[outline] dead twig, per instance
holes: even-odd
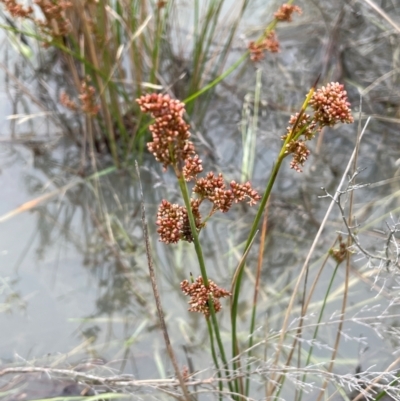
[[[172,363],[181,388],[183,392],[185,401],[191,401],[191,398],[176,359],[175,354],[171,345],[170,340],[165,321],[160,296],[158,290],[150,249],[150,245],[146,220],[144,200],[139,168],[137,162],[135,162],[136,169],[139,180],[139,184],[141,200],[142,220],[143,231],[146,249],[146,252],[150,277],[152,286],[157,309],[167,351]]]

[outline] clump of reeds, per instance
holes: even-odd
[[[232,362],[231,370],[236,371],[239,366],[240,347],[237,338],[237,325],[238,303],[243,276],[244,261],[252,243],[278,173],[284,159],[291,155],[290,168],[300,172],[310,153],[306,143],[311,140],[325,127],[331,127],[339,123],[352,123],[353,119],[344,86],[338,83],[330,83],[318,89],[312,86],[300,111],[290,118],[286,134],[282,136],[283,144],[276,161],[262,198],[249,182],[242,184],[232,181],[227,188],[221,173],[208,172],[205,177],[198,177],[203,172],[202,161],[196,153],[194,145],[190,140],[189,125],[183,120],[185,105],[179,101],[171,99],[168,95],[156,94],[143,95],[137,101],[143,113],[149,113],[154,120],[149,129],[152,135],[152,141],[148,143],[148,149],[166,171],[170,166],[174,172],[180,188],[184,206],[173,204],[164,199],[159,207],[156,222],[161,242],[168,244],[174,244],[182,240],[194,243],[201,275],[195,280],[184,280],[181,284],[182,291],[190,297],[190,311],[204,314],[211,336],[215,336],[223,367],[228,379],[229,391],[236,393],[235,398],[249,395],[249,384],[243,385],[242,379],[231,379],[226,350],[220,336],[220,329],[215,314],[221,310],[220,298],[232,296],[231,306]],[[199,234],[205,227],[205,221],[209,220],[217,211],[227,212],[234,203],[246,201],[251,205],[257,204],[261,200],[259,210],[253,222],[243,253],[242,261],[232,280],[232,292],[228,291],[220,287],[211,280],[204,259]],[[210,205],[206,219],[201,216],[199,207],[206,200]],[[338,261],[342,261],[342,251],[332,251]],[[217,353],[213,349],[212,354],[216,367],[220,363],[216,357]],[[254,320],[250,328],[250,339],[254,334]],[[187,184],[193,182],[191,198]],[[310,114],[306,114],[307,107],[311,110]],[[257,304],[255,302],[253,316]],[[253,345],[250,340],[249,349]]]
[[[10,29],[41,42],[45,48],[55,48],[65,69],[65,87],[59,100],[62,105],[85,117],[85,133],[74,138],[87,149],[86,141],[92,150],[109,151],[116,166],[131,159],[133,150],[145,147],[145,129],[139,111],[134,99],[142,95],[144,86],[169,88],[170,93],[177,92],[181,98],[198,98],[202,92],[207,94],[197,108],[202,110],[196,115],[202,115],[212,91],[221,78],[226,59],[240,21],[248,5],[248,1],[244,1],[241,8],[232,12],[228,33],[218,38],[218,26],[224,18],[224,1],[211,2],[203,8],[200,1],[194,1],[195,9],[203,12],[196,12],[192,29],[194,33],[191,51],[182,61],[180,55],[176,55],[176,43],[172,43],[176,6],[173,1],[158,2],[131,0],[117,1],[37,0],[28,7],[18,0],[0,0],[11,18],[30,22],[36,33],[22,32],[15,23]],[[186,109],[189,113],[193,112],[195,103],[191,102]],[[216,58],[212,55],[217,45],[219,54]],[[182,62],[186,65],[183,69],[179,66]],[[164,69],[167,64],[173,69]],[[50,71],[53,65],[46,65]],[[182,79],[185,83],[179,84]]]

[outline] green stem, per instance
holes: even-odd
[[[278,156],[267,185],[267,187],[262,199],[256,216],[253,223],[243,254],[244,256],[252,242],[255,235],[262,216],[264,212],[265,206],[269,198],[278,173],[283,160],[288,154],[286,153],[287,145],[290,142],[297,139],[299,135],[296,129],[303,115],[314,92],[315,87],[312,87],[306,97],[296,121],[290,133],[286,137]],[[242,265],[240,265],[236,280],[234,284],[234,296],[231,311],[232,333],[232,343],[233,357],[237,356],[239,353],[237,342],[236,324],[238,300],[243,273],[244,263],[244,259]],[[257,303],[253,303],[252,314],[250,326],[248,349],[252,348],[253,342],[253,336],[255,325]],[[246,380],[246,396],[248,396],[250,386],[249,377]],[[303,133],[306,127],[299,131]],[[251,356],[251,352],[249,351],[249,357]]]
[[[204,259],[200,242],[199,243],[198,232],[195,221],[192,211],[189,193],[188,192],[187,186],[182,174],[178,172],[177,177],[180,188],[188,215],[194,245],[199,264],[200,269],[203,280],[204,285],[207,287],[209,283],[205,265]]]
[[[217,370],[217,375],[220,380],[221,378],[221,372],[219,366],[218,360],[215,348],[214,337],[211,323],[210,322],[209,318],[206,318],[207,325],[208,329],[211,347],[211,351],[213,360]],[[219,397],[220,401],[222,401],[222,399],[223,385],[221,379],[218,384],[219,389],[220,393]]]
[[[209,282],[206,270],[204,259],[196,225],[191,206],[190,198],[187,186],[183,176],[181,172],[176,171],[177,178],[187,211],[194,245],[198,260],[203,282],[206,287],[209,285]],[[227,378],[230,379],[228,368],[228,364],[223,344],[221,337],[214,307],[213,299],[210,297],[209,303],[211,315],[211,319],[215,335],[223,364],[224,364],[223,369]],[[233,392],[232,382],[228,381],[228,385],[231,392]]]
[[[200,90],[190,96],[184,100],[184,103],[187,104],[195,99],[215,86],[233,72],[247,57],[249,53],[248,51],[241,56],[234,64],[223,73],[214,80],[205,86]]]
[[[215,86],[233,72],[242,62],[246,60],[250,52],[246,51],[234,64],[214,80],[200,90],[186,98],[183,102],[187,104],[195,99]],[[258,40],[259,43],[261,41],[275,28],[279,21],[275,17],[268,25]],[[295,0],[288,0],[286,4],[292,4]]]
[[[262,199],[256,216],[253,222],[243,253],[244,255],[250,246],[257,231],[259,223],[264,212],[265,206],[269,198],[278,173],[284,158],[285,158],[285,146],[283,146],[279,154],[270,176],[266,189]],[[244,262],[239,266],[233,292],[233,300],[231,310],[232,343],[232,355],[234,359],[239,353],[237,338],[237,325],[238,303],[245,262]],[[253,313],[254,317],[252,319],[250,332],[253,333],[255,324],[255,308],[253,308]],[[237,362],[235,360],[232,365],[235,371],[237,368]],[[247,378],[246,383],[246,394],[247,396],[248,389]],[[252,343],[252,336],[250,336],[249,342]]]

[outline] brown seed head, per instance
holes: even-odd
[[[337,122],[348,123],[352,123],[354,120],[351,114],[350,104],[347,98],[347,93],[344,89],[344,85],[337,83],[330,83],[317,90],[313,95],[309,103],[315,111],[314,119],[321,127],[326,126],[333,127]]]
[[[189,125],[185,123],[183,116],[185,109],[185,105],[179,101],[170,98],[169,95],[155,94],[149,94],[143,96],[136,100],[140,107],[142,112],[151,114],[155,121],[149,128],[152,134],[153,140],[147,144],[149,150],[162,165],[165,170],[170,165],[180,168],[180,164],[184,162],[195,153],[193,142],[189,141],[190,134],[189,129]]]
[[[184,280],[181,284],[182,292],[186,295],[190,296],[189,304],[190,306],[189,311],[203,313],[206,317],[210,316],[209,300],[211,296],[214,305],[214,309],[216,313],[220,311],[222,307],[219,299],[225,297],[232,295],[230,292],[222,288],[217,286],[212,280],[208,280],[208,284],[207,288],[204,284],[203,279],[200,275],[194,283],[189,284],[188,280]]]
[[[292,16],[293,12],[297,12],[298,14],[302,14],[302,11],[300,7],[294,5],[284,4],[278,9],[278,11],[274,13],[274,17],[279,21],[284,21],[291,22],[292,20]]]

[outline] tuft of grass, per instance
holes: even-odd
[[[148,120],[143,121],[135,100],[150,88],[158,88],[180,98],[198,99],[189,105],[187,111],[191,116],[196,116],[196,124],[200,124],[215,86],[206,86],[222,73],[240,22],[249,4],[249,0],[243,0],[240,5],[228,6],[225,0],[195,1],[192,8],[185,9],[179,1],[126,0],[90,2],[82,2],[78,0],[58,0],[54,2],[38,1],[31,7],[25,7],[18,3],[2,0],[7,16],[2,28],[30,44],[37,41],[37,46],[44,55],[53,51],[64,69],[64,84],[60,99],[52,99],[56,103],[60,103],[75,115],[83,117],[83,133],[72,135],[85,151],[110,153],[117,167],[132,160],[132,151],[144,151],[146,136],[143,126]],[[17,49],[22,56],[28,57],[25,43],[21,43]],[[180,44],[178,38],[185,35],[185,42]],[[182,16],[185,20],[185,26],[179,27]],[[51,66],[47,64],[46,68],[51,76]],[[199,93],[208,93],[199,99]]]

